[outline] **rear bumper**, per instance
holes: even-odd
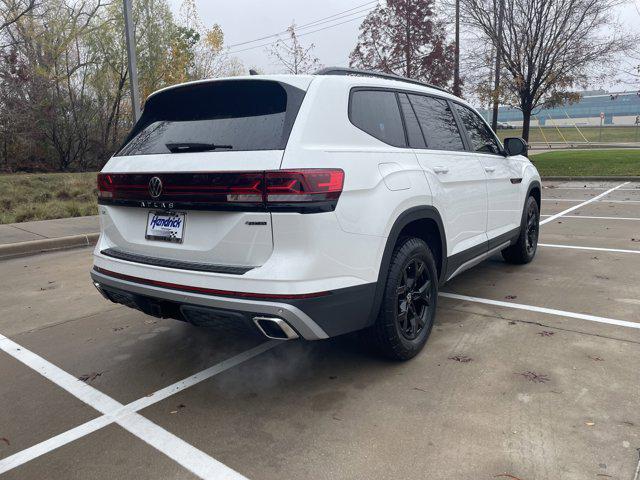
[[[104,292],[109,300],[137,308],[152,315],[190,320],[183,315],[184,307],[203,307],[213,315],[252,322],[254,317],[265,316],[280,318],[287,322],[299,335],[307,340],[323,339],[361,329],[371,324],[371,309],[375,293],[375,284],[368,284],[336,290],[319,297],[288,299],[272,301],[212,295],[150,285],[113,276],[92,269],[91,276],[97,287]]]

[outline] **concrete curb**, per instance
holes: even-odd
[[[43,252],[94,245],[97,241],[99,237],[99,233],[93,233],[89,234],[85,234],[38,240],[0,245],[0,259],[3,259],[34,254]]]
[[[544,176],[541,180],[554,181],[619,181],[640,181],[640,176]]]

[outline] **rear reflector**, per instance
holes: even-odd
[[[217,209],[296,210],[300,208],[305,212],[311,205],[313,211],[333,211],[343,188],[344,172],[340,169],[302,169],[294,170],[248,172],[160,173],[98,173],[98,191],[99,203],[149,207],[155,202],[170,203],[172,208]]]
[[[94,270],[99,273],[112,277],[127,281],[153,286],[175,290],[184,291],[208,295],[238,297],[243,298],[268,299],[304,299],[315,298],[328,295],[332,292],[327,291],[299,294],[269,294],[231,291],[184,285],[132,276],[111,271],[100,267],[94,266]]]

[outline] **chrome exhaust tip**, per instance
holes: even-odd
[[[100,284],[100,283],[93,281],[93,284],[94,286],[101,295],[104,298],[110,301],[112,300],[106,295],[106,294],[102,288]]]
[[[287,322],[282,319],[274,317],[254,317],[253,321],[262,334],[271,339],[282,340],[292,340],[298,338],[299,336]]]

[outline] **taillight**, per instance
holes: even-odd
[[[98,197],[101,198],[110,198],[113,196],[112,189],[113,191],[113,186],[111,178],[108,174],[99,173],[97,177]]]
[[[343,188],[344,172],[339,169],[302,169],[294,170],[235,172],[169,173],[99,173],[97,179],[100,203],[148,207],[150,202],[171,202],[171,208],[218,210],[269,210],[310,212],[334,210]],[[153,208],[165,208],[161,205]]]
[[[337,200],[343,190],[344,172],[339,169],[307,169],[309,170],[285,171],[276,171],[266,172],[266,203],[312,202],[317,201]]]

